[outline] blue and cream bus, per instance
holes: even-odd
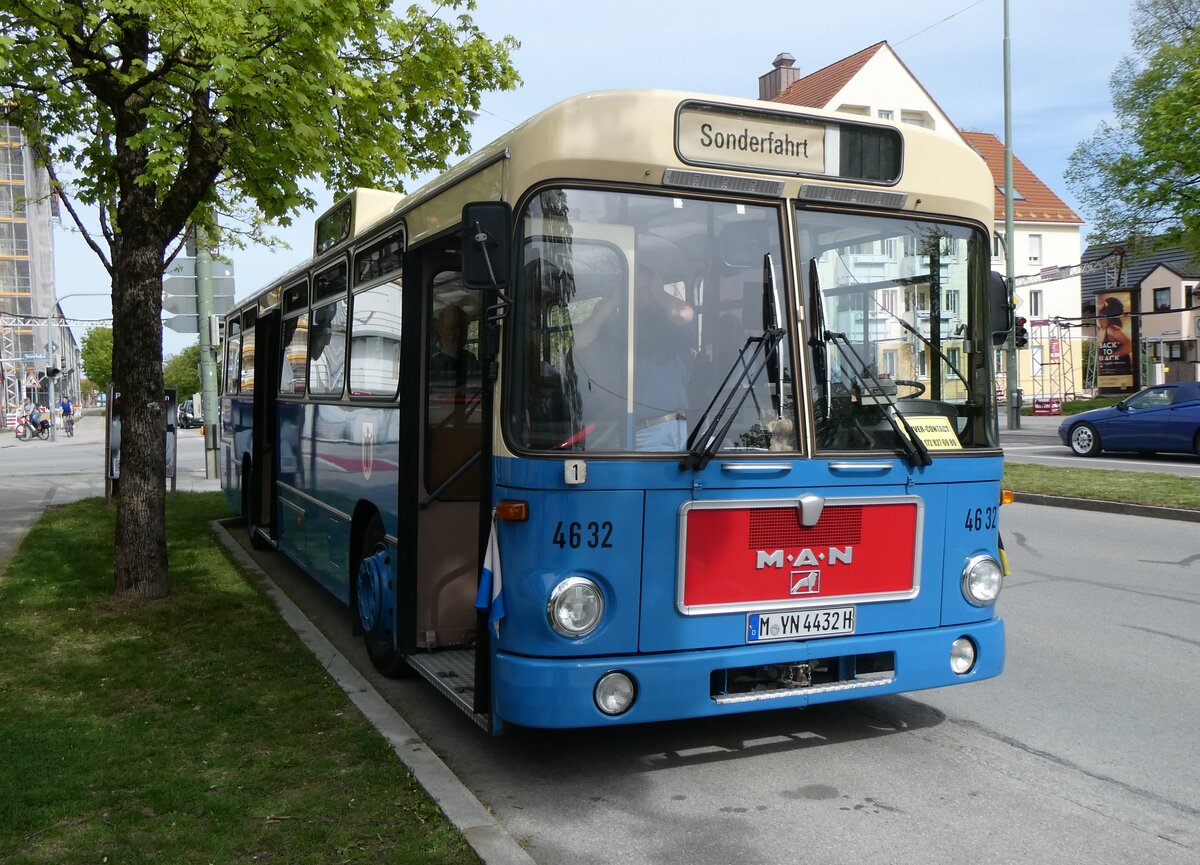
[[[784,708],[978,681],[1001,673],[1005,629],[995,610],[1002,582],[998,530],[1002,474],[991,359],[1007,327],[1007,292],[989,269],[994,186],[981,158],[963,142],[918,128],[752,101],[658,91],[613,91],[584,95],[548,108],[411,195],[357,189],[317,220],[313,257],[240,305],[227,317],[221,421],[223,484],[257,545],[277,548],[344,602],[376,668],[391,675],[418,672],[485,728],[601,726]]]

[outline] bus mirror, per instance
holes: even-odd
[[[1010,295],[1006,278],[994,270],[989,273],[988,298],[988,307],[989,327],[992,333],[992,341],[995,346],[1003,345],[1007,338],[1011,326],[1010,317],[1011,306]]]
[[[462,214],[463,237],[462,256],[462,269],[463,285],[473,289],[500,289],[507,286],[511,263],[512,208],[507,202],[472,202],[464,206]]]

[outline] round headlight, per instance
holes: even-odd
[[[952,643],[950,657],[950,665],[954,673],[961,675],[968,673],[973,668],[976,658],[976,647],[972,640],[961,636]]]
[[[577,638],[590,633],[598,624],[603,613],[604,605],[603,597],[598,586],[590,580],[580,576],[571,576],[559,583],[551,593],[547,608],[549,622],[556,632],[566,637]]]
[[[989,555],[978,555],[968,561],[963,571],[962,590],[965,598],[973,605],[984,606],[994,602],[1001,588],[1003,572],[999,563]]]
[[[594,696],[595,704],[600,711],[609,716],[617,716],[627,711],[634,701],[636,694],[635,686],[628,675],[619,671],[612,671],[602,676],[595,687]]]

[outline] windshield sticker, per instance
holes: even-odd
[[[914,431],[929,450],[961,450],[962,447],[950,418],[938,415],[933,416],[906,416],[907,421]]]

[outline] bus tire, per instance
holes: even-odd
[[[374,513],[363,530],[357,554],[353,561],[355,590],[352,595],[357,628],[363,635],[364,646],[372,664],[379,673],[391,678],[400,678],[412,672],[405,655],[397,650],[394,636],[387,624],[395,622],[394,612],[386,607],[385,598],[390,597],[392,605],[396,603],[396,588],[393,584],[388,592],[384,581],[396,579],[391,572],[382,520]]]

